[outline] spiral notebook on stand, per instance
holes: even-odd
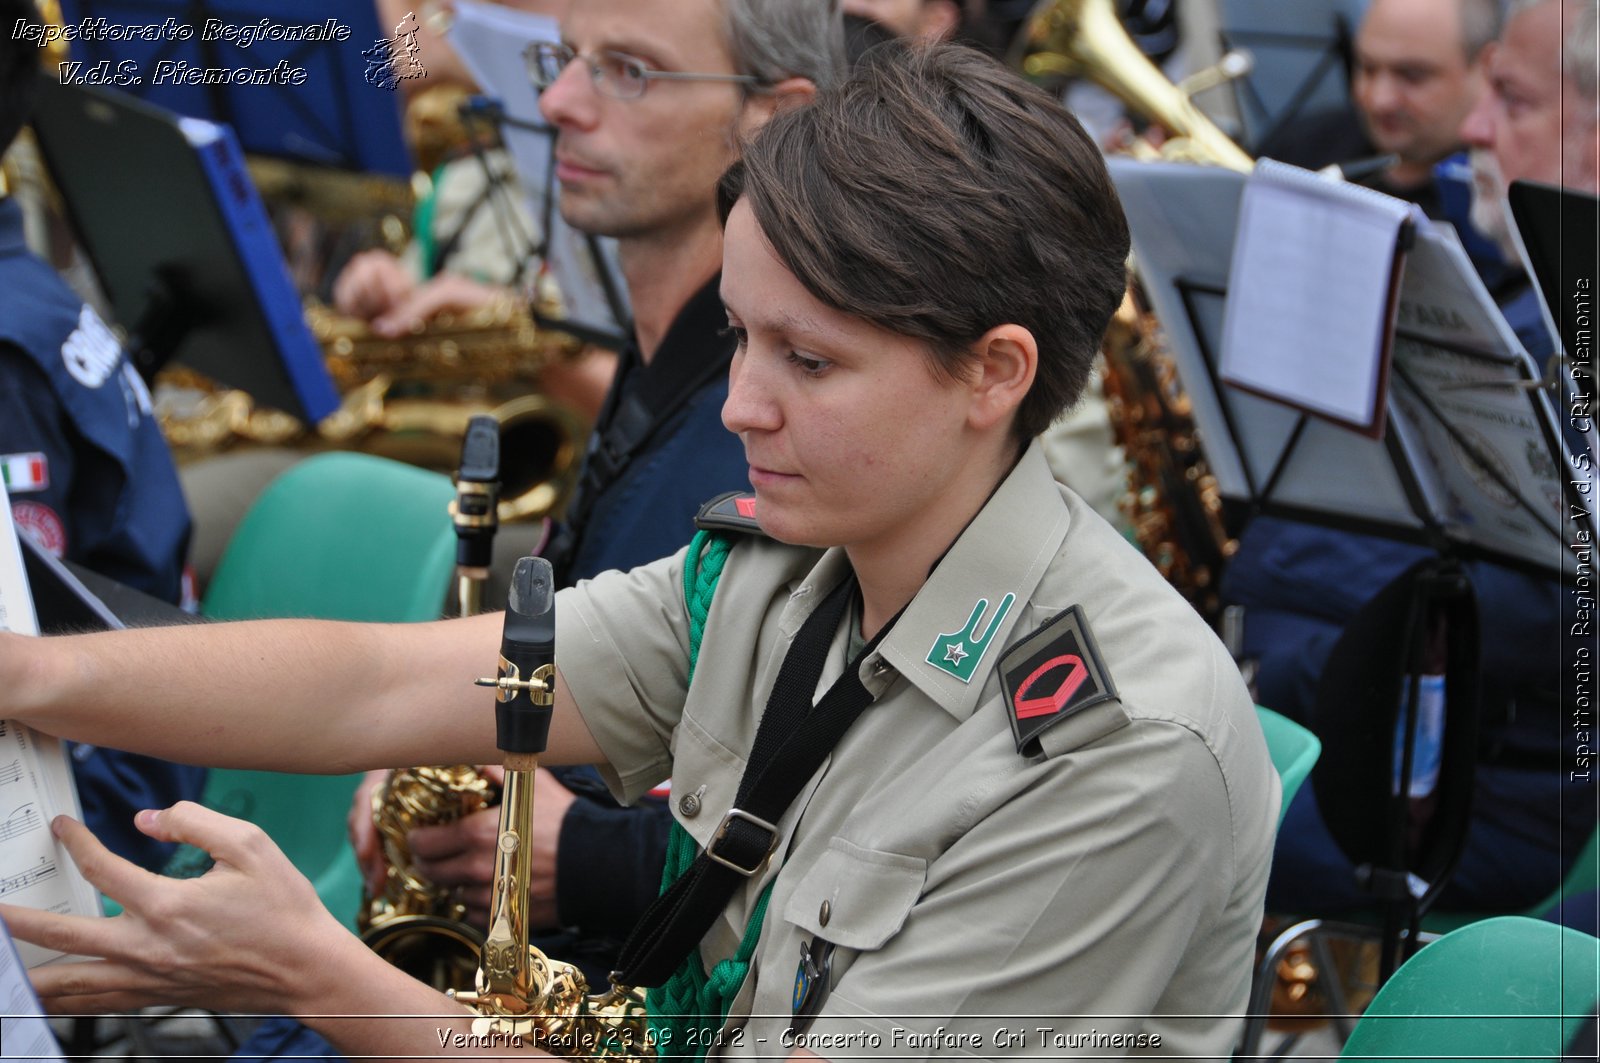
[[[1221,375],[1225,382],[1377,438],[1382,437],[1395,316],[1405,255],[1424,216],[1415,205],[1352,183],[1330,181],[1297,167],[1263,159],[1246,185],[1241,201],[1228,288],[1230,296],[1224,324]]]

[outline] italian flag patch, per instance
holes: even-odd
[[[9,494],[46,490],[49,484],[47,458],[41,451],[6,455],[0,455],[0,476]]]

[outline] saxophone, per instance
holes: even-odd
[[[450,891],[435,885],[416,870],[407,836],[416,827],[450,824],[499,801],[500,788],[470,765],[447,765],[393,770],[371,799],[373,820],[387,868],[383,890],[367,900],[357,915],[357,928],[365,944],[388,962],[441,991],[466,984],[475,970],[485,937],[466,920],[466,908]],[[500,427],[492,416],[479,415],[469,422],[461,450],[456,497],[449,508],[457,539],[457,582],[461,616],[471,616],[480,611],[482,584],[487,579],[498,518]]]
[[[1108,329],[1101,348],[1108,413],[1116,439],[1128,457],[1128,485],[1118,505],[1131,524],[1142,552],[1209,622],[1216,623],[1220,610],[1219,584],[1225,561],[1238,549],[1225,524],[1220,489],[1206,461],[1189,400],[1155,318],[1141,302],[1136,273],[1130,277],[1130,292]],[[1122,28],[1112,0],[1044,0],[1031,13],[1009,59],[1030,79],[1084,75],[1172,134],[1160,148],[1159,160],[1217,165],[1247,172],[1254,162],[1143,55]],[[1249,66],[1236,64],[1222,76],[1233,76]]]
[[[357,914],[362,939],[374,952],[408,973],[479,1010],[474,1033],[533,1039],[542,1048],[571,1058],[651,1059],[642,992],[616,988],[591,996],[584,976],[572,965],[551,960],[528,943],[527,898],[531,875],[525,839],[530,838],[537,753],[543,749],[554,699],[553,575],[547,560],[523,558],[513,576],[498,678],[478,681],[496,688],[502,748],[506,750],[504,783],[498,787],[469,764],[395,770],[373,797],[373,816],[387,865],[384,889]],[[455,821],[499,802],[500,820],[488,935],[465,922],[465,908],[451,894],[417,873],[406,838],[413,828]],[[457,570],[462,616],[478,613],[496,528],[500,432],[492,418],[476,418],[467,430],[451,513],[458,539]]]
[[[591,995],[583,975],[572,965],[551,960],[530,943],[526,906],[531,874],[528,846],[538,754],[545,748],[554,702],[554,577],[548,560],[530,557],[519,560],[511,584],[497,677],[475,681],[496,690],[497,734],[506,759],[489,927],[472,991],[451,991],[451,997],[479,1012],[473,1034],[532,1040],[533,1045],[566,1058],[649,1061],[655,1055],[646,1024],[642,992],[614,984],[606,991]]]

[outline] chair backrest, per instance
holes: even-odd
[[[1311,731],[1297,723],[1267,708],[1257,706],[1256,710],[1267,744],[1270,757],[1280,777],[1282,793],[1282,802],[1279,819],[1280,825],[1292,799],[1313,768],[1321,752],[1321,743]]]
[[[1541,920],[1512,916],[1484,920],[1455,931],[1426,946],[1404,963],[1379,991],[1343,1048],[1340,1058],[1393,1059],[1425,1056],[1432,1059],[1518,1058],[1559,1060],[1566,1045],[1594,1010],[1600,991],[1600,939]]]
[[[290,616],[382,622],[424,621],[440,616],[454,562],[454,531],[445,510],[454,493],[447,476],[370,455],[336,452],[314,456],[290,468],[270,484],[246,514],[224,552],[202,602],[202,613],[217,620]]]
[[[296,465],[273,481],[248,511],[224,553],[202,603],[202,613],[213,619],[292,617],[388,622],[420,622],[439,618],[455,563],[455,534],[446,509],[455,492],[446,476],[381,458],[342,452],[317,455]],[[207,806],[260,825],[315,886],[328,909],[351,926],[362,886],[346,839],[345,818],[360,775],[310,776],[226,769],[210,771],[203,799]]]

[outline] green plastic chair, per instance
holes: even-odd
[[[1339,1058],[1367,1060],[1473,1060],[1489,1058],[1558,1060],[1577,1029],[1594,1011],[1600,992],[1600,939],[1558,925],[1518,916],[1484,919],[1428,944],[1401,966],[1376,995],[1346,1043]]]
[[[292,617],[379,622],[420,622],[439,619],[455,563],[455,535],[446,508],[455,495],[450,479],[440,474],[369,455],[337,452],[310,457],[276,478],[251,507],[231,539],[202,602],[201,613],[216,620]],[[360,877],[346,834],[346,813],[361,775],[319,776],[213,768],[202,798],[207,806],[260,825],[309,879],[330,911],[352,927],[362,891]],[[187,848],[175,856],[168,873],[193,873],[202,854]]]
[[[446,508],[455,495],[447,476],[370,455],[338,452],[318,455],[297,464],[275,479],[249,509],[229,542],[202,601],[201,612],[209,618],[230,620],[272,617],[305,617],[354,621],[413,622],[439,618],[454,563],[455,539]]]
[[[1256,706],[1256,712],[1266,740],[1271,760],[1280,777],[1282,793],[1279,822],[1280,826],[1293,797],[1309,775],[1321,753],[1321,743],[1314,734],[1301,725],[1267,708]]]

